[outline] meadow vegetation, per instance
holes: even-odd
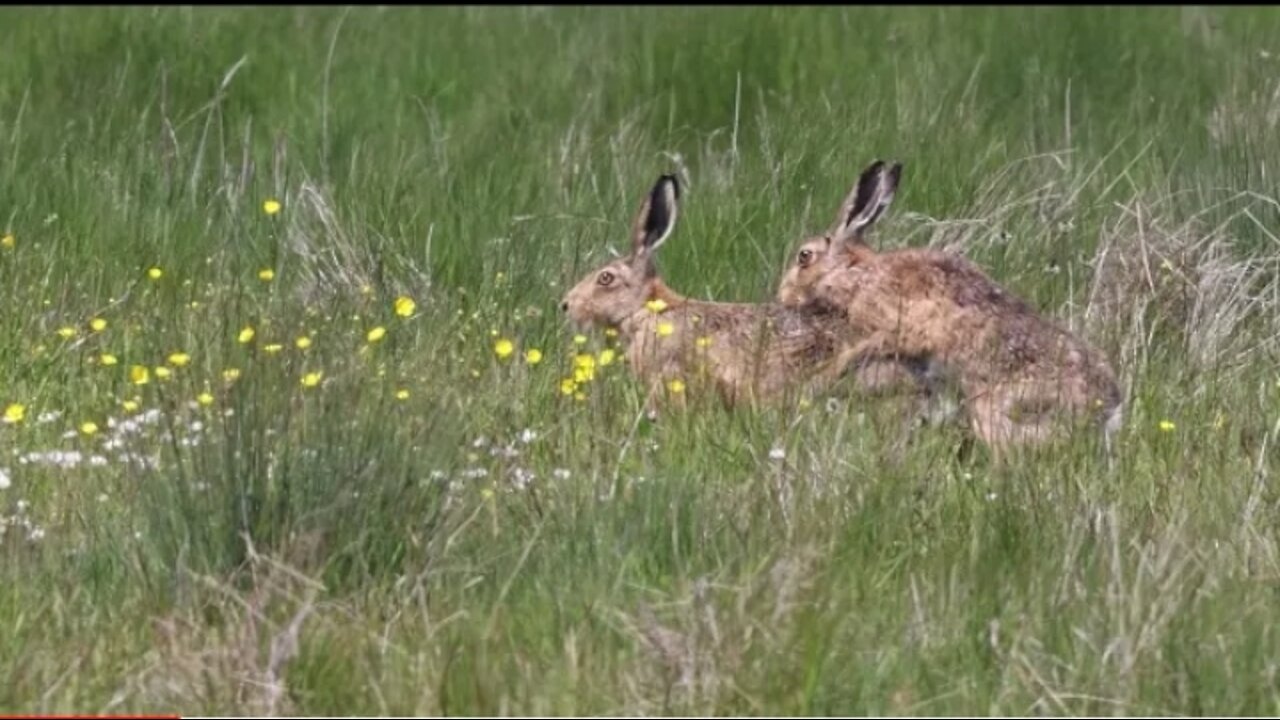
[[[1264,8],[423,8],[99,9],[5,8],[0,87],[0,671],[0,709],[10,713],[133,712],[320,714],[1280,714],[1280,492],[1280,182],[1280,14]],[[710,401],[650,422],[613,337],[568,326],[558,307],[566,288],[627,243],[638,201],[662,172],[677,173],[684,192],[680,225],[657,259],[668,284],[691,297],[751,303],[770,299],[800,237],[825,227],[859,171],[877,157],[906,164],[898,199],[873,236],[878,247],[930,246],[963,252],[1007,287],[1107,352],[1128,403],[1114,467],[1084,438],[1048,455],[996,467],[956,423],[904,432],[899,412],[840,388],[812,402],[730,411]]]

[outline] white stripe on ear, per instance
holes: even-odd
[[[882,161],[878,161],[864,171],[854,195],[856,199],[845,224],[838,234],[841,239],[857,239],[884,214],[892,203],[901,175],[902,163],[895,163],[887,169]]]
[[[634,242],[637,254],[651,254],[666,241],[674,229],[678,215],[679,185],[677,178],[669,174],[661,176],[650,192],[636,221]]]

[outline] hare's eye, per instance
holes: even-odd
[[[613,273],[609,271],[603,271],[598,278],[598,283],[602,286],[608,286],[614,281],[615,277]]]
[[[804,249],[800,251],[798,259],[800,264],[803,266],[807,266],[813,259],[813,251],[809,249]]]

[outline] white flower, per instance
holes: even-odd
[[[571,475],[570,470],[561,468],[556,468],[552,473],[553,477],[558,480],[568,480]]]
[[[532,443],[538,437],[536,432],[531,429],[526,428],[519,434],[519,440],[524,444]]]
[[[0,468],[0,490],[11,488],[11,480],[8,472],[5,468]]]
[[[519,489],[525,489],[537,477],[534,473],[523,468],[515,468],[513,472],[513,484]]]
[[[45,534],[45,530],[43,528],[35,527],[30,530],[28,539],[33,542],[37,542],[44,538]]]
[[[41,425],[53,422],[59,419],[62,415],[62,411],[49,411],[39,414],[36,420],[36,423]]]
[[[771,449],[768,456],[770,460],[779,461],[786,459],[786,451],[781,447],[776,446]]]

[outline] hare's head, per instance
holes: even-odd
[[[577,325],[617,325],[631,315],[641,310],[660,285],[654,258],[655,252],[670,235],[675,225],[678,213],[679,185],[674,175],[663,175],[644,199],[633,225],[631,253],[592,271],[567,293],[560,306]]]
[[[878,159],[866,169],[842,204],[831,226],[824,234],[810,237],[803,242],[784,274],[778,292],[778,300],[785,305],[796,306],[805,304],[812,300],[812,292],[819,279],[831,270],[874,254],[865,241],[865,234],[884,213],[892,202],[902,171],[901,162],[888,166]]]

